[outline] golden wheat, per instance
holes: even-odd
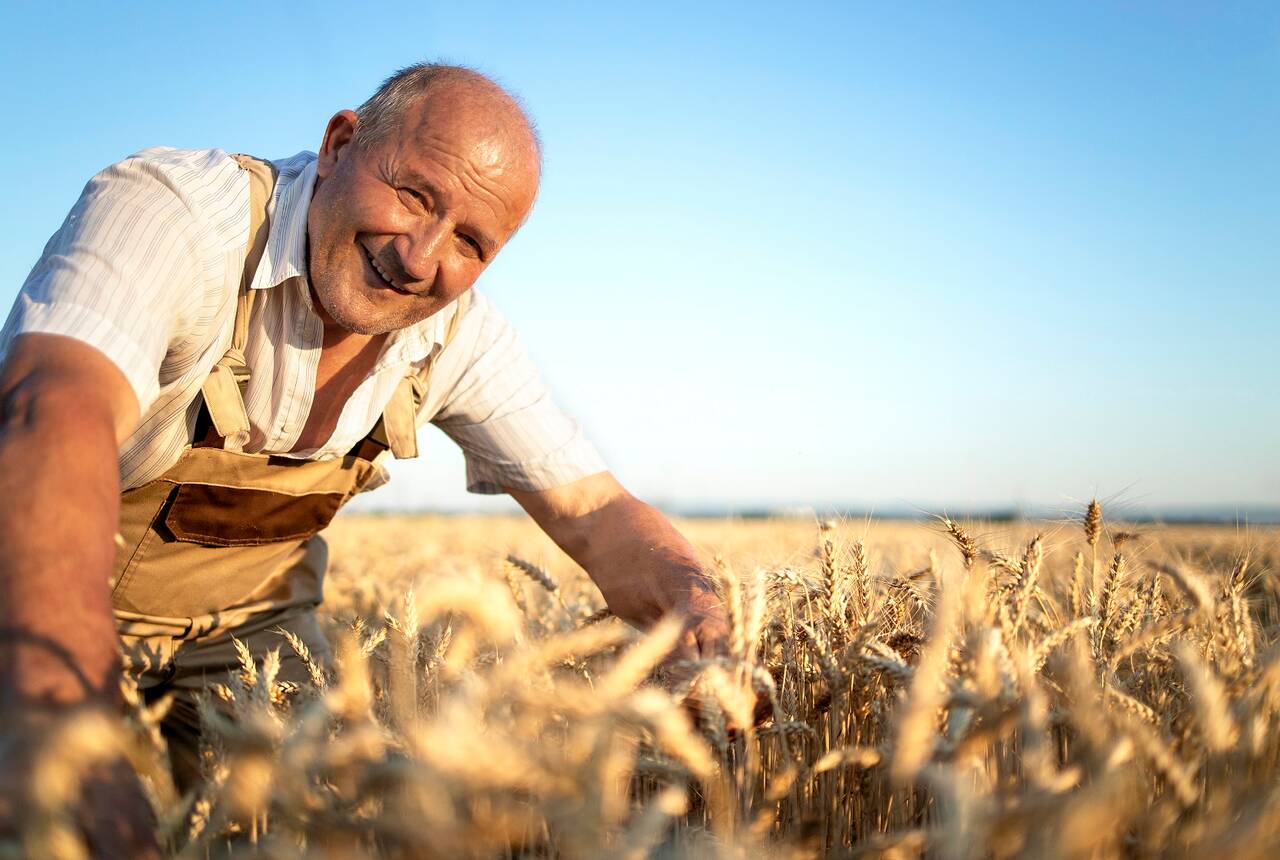
[[[1276,530],[1122,528],[1105,522],[1094,500],[1067,530],[1062,524],[906,523],[820,525],[786,521],[684,524],[707,555],[732,624],[728,653],[676,666],[674,690],[656,682],[682,631],[675,619],[640,634],[610,616],[590,582],[566,560],[535,566],[524,558],[561,558],[530,525],[515,520],[447,521],[448,546],[422,544],[434,524],[402,518],[340,520],[331,530],[334,564],[321,619],[338,656],[330,667],[297,636],[280,630],[285,648],[254,654],[237,642],[238,668],[212,684],[204,715],[203,785],[179,798],[168,778],[161,726],[167,699],[148,705],[126,688],[129,715],[122,726],[79,720],[46,731],[14,838],[0,846],[0,856],[88,857],[75,822],[78,787],[92,764],[123,753],[142,775],[168,848],[178,856],[509,858],[678,857],[1268,857],[1280,850],[1280,590],[1274,573],[1280,545]],[[285,660],[299,661],[301,684],[278,680]]]

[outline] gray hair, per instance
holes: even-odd
[[[527,128],[540,162],[541,158],[541,143],[533,123],[519,99],[483,73],[465,66],[439,63],[419,63],[398,70],[384,81],[374,94],[356,110],[358,120],[353,143],[366,146],[382,141],[402,129],[404,116],[410,107],[437,87],[450,84],[460,84],[477,89],[506,103],[512,112]]]

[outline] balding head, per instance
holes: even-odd
[[[489,77],[465,66],[435,63],[420,63],[402,69],[386,79],[374,94],[355,111],[359,121],[354,140],[357,145],[368,145],[383,141],[405,129],[406,120],[423,101],[448,101],[453,109],[466,109],[474,121],[502,125],[508,132],[520,137],[541,168],[541,145],[535,126],[518,99]]]

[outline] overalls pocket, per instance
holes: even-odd
[[[169,501],[164,523],[176,540],[210,546],[249,546],[307,538],[317,533],[328,525],[348,496],[343,492],[317,492],[293,495],[266,490],[193,483],[186,483],[176,487]]]
[[[287,582],[300,545],[326,527],[342,504],[378,474],[374,464],[355,457],[324,461],[283,461],[279,458],[207,448],[189,448],[169,471],[152,483],[122,496],[121,521],[126,547],[119,557],[112,598],[115,609],[146,615],[192,617],[235,608],[269,595],[283,606],[318,597],[320,582],[307,582],[297,588]]]

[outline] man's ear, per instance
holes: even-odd
[[[357,114],[353,110],[345,109],[335,114],[328,122],[318,155],[317,164],[317,176],[322,179],[332,173],[352,142],[358,122]]]

